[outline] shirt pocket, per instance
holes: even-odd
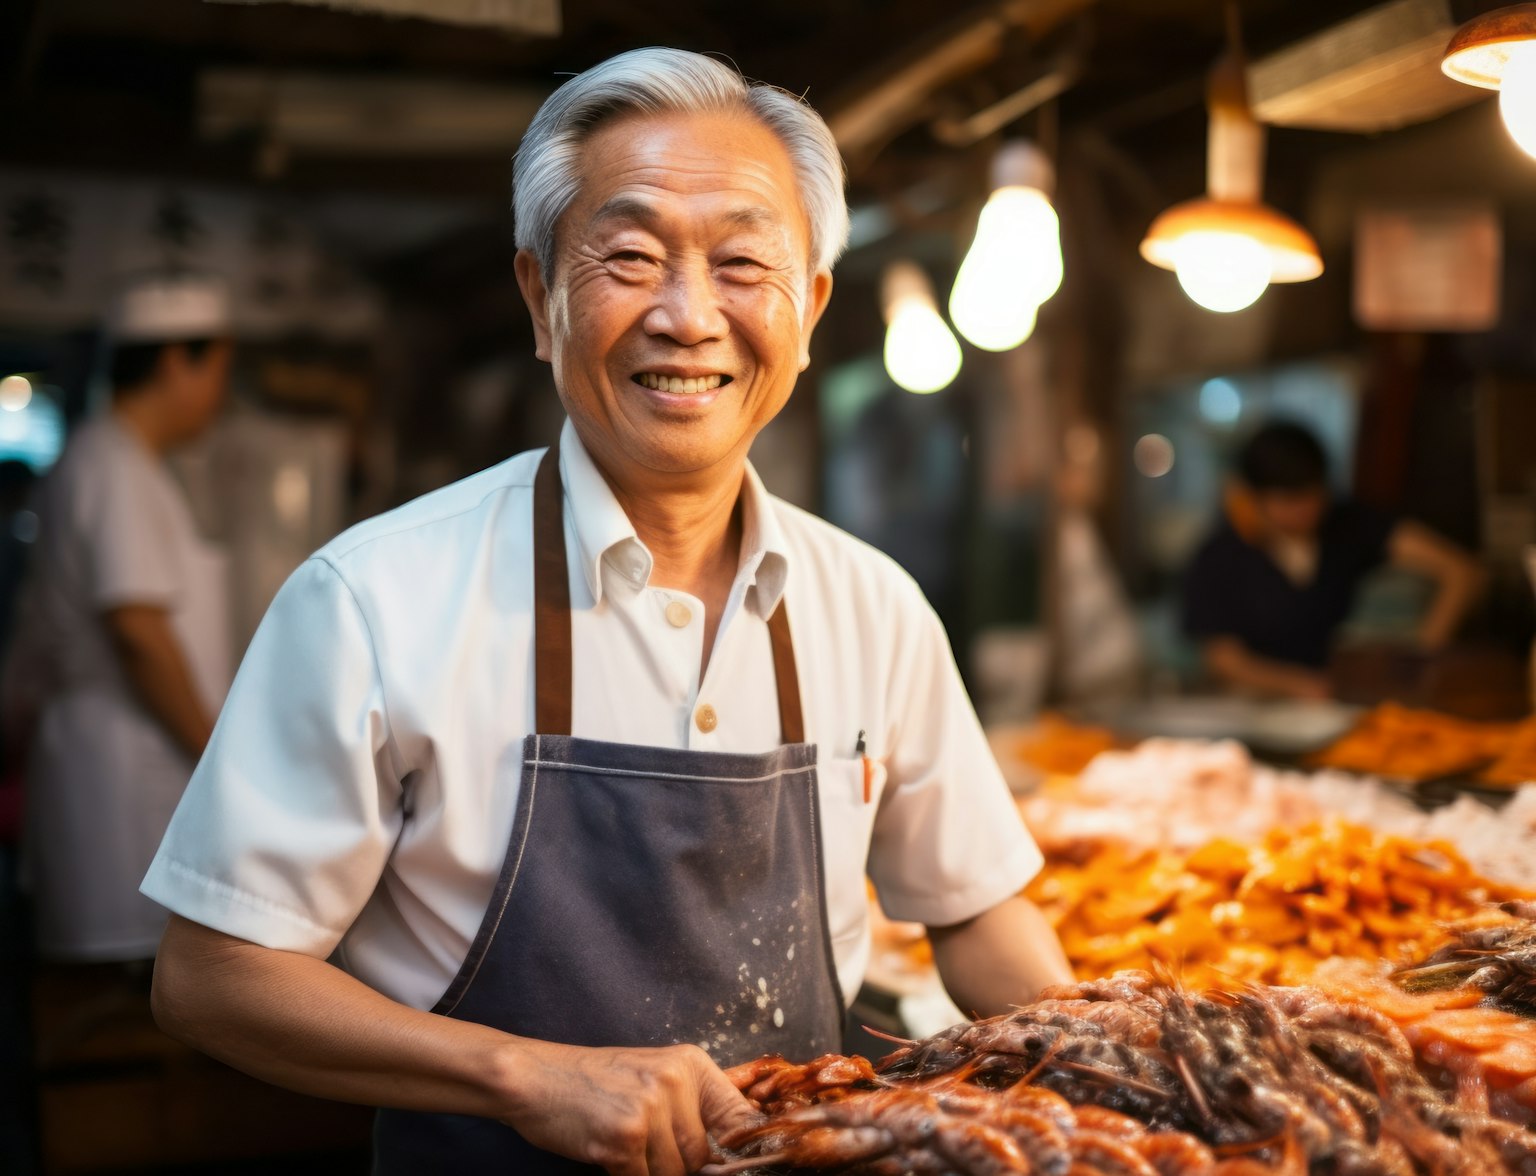
[[[864,932],[867,919],[868,887],[866,871],[874,820],[886,779],[885,766],[871,758],[869,802],[865,802],[863,758],[856,756],[823,759],[818,765],[818,785],[823,864],[829,931],[834,943],[847,943]]]

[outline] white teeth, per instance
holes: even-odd
[[[690,395],[718,388],[724,380],[720,374],[691,378],[671,377],[649,372],[639,373],[635,378],[637,382],[648,388],[673,394],[683,394]]]

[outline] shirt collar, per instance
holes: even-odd
[[[653,559],[602,474],[582,444],[571,421],[564,422],[559,443],[560,465],[570,529],[574,531],[581,570],[594,602],[603,600],[605,567],[613,583],[623,584],[635,592],[645,587],[652,573]],[[736,580],[738,585],[755,586],[756,611],[766,619],[783,597],[788,570],[788,549],[772,499],[748,461],[742,487],[743,529],[741,557]]]
[[[789,565],[788,546],[781,528],[775,504],[749,460],[746,466],[742,492],[743,520],[742,555],[737,578],[755,586],[756,611],[765,620],[772,614],[784,594]]]
[[[603,570],[605,563],[613,574],[637,591],[649,580],[652,564],[651,555],[638,538],[628,517],[614,496],[610,487],[581,442],[572,423],[567,419],[562,429],[560,440],[560,468],[567,509],[567,527],[574,531],[582,571],[594,602],[601,602],[603,595]]]

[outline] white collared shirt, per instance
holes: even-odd
[[[480,925],[506,851],[519,789],[523,737],[532,731],[532,487],[540,451],[523,454],[347,531],[300,567],[276,597],[247,653],[211,741],[142,889],[183,917],[252,942],[334,960],[373,988],[416,1008],[432,1008],[455,974]],[[692,595],[650,586],[651,557],[568,422],[560,446],[571,585],[575,736],[623,743],[745,753],[766,751],[780,743],[779,717],[766,619],[784,596],[793,630],[808,741],[817,745],[830,938],[845,995],[856,993],[869,957],[865,869],[891,917],[942,926],[970,918],[1020,890],[1042,859],[1017,814],[965,693],[941,626],[913,581],[883,554],[767,493],[749,466],[743,488],[743,537],[739,570],[702,680],[703,605]],[[861,729],[876,763],[874,795],[866,805],[856,742]],[[695,717],[707,704],[718,721],[704,732]]]

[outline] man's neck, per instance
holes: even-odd
[[[1298,536],[1278,533],[1271,536],[1266,548],[1269,557],[1289,580],[1300,588],[1310,584],[1316,577],[1319,547],[1315,536]]]
[[[742,530],[740,511],[741,478],[705,486],[695,486],[663,493],[637,493],[610,478],[609,486],[653,559],[651,582],[655,587],[672,588],[698,596],[708,606],[717,595],[723,604],[739,565]]]
[[[738,569],[744,528],[740,503],[745,467],[744,458],[732,474],[722,476],[716,470],[707,477],[671,479],[671,485],[633,485],[603,470],[604,477],[639,538],[652,556],[651,586],[686,593],[698,599],[704,607],[704,628],[700,672],[701,682],[708,665]]]

